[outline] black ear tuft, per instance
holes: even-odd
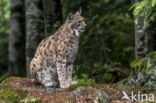
[[[67,18],[66,22],[71,22],[73,19],[73,14],[71,13],[70,12]]]

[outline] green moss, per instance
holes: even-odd
[[[156,56],[156,51],[152,52],[148,55]]]
[[[142,101],[139,103],[154,103],[156,102],[148,101]]]
[[[120,81],[116,84],[116,87],[120,89],[125,91],[129,91],[131,87],[124,84],[125,81],[126,83],[127,79],[124,79]]]
[[[83,82],[79,82],[78,84],[72,85],[68,88],[68,91],[71,91],[77,88],[77,87],[81,87],[90,86],[95,87],[96,83],[94,82],[85,82],[87,83]]]
[[[41,101],[36,98],[26,98],[24,99],[19,101],[22,103],[41,103]]]
[[[71,91],[77,88],[78,87],[90,86],[88,85],[90,84],[78,84],[74,85],[71,85],[68,89],[68,91]]]
[[[12,76],[10,77],[9,77],[4,80],[3,80],[2,84],[5,83],[9,83],[15,79],[17,78]]]
[[[70,101],[66,101],[65,103],[72,103]]]
[[[1,86],[0,89],[0,101],[4,101],[8,103],[11,103],[9,102],[14,103],[20,102],[18,101],[22,99],[27,95],[25,94],[28,93],[24,90],[11,87],[7,87]]]
[[[127,93],[131,93],[131,91],[137,92],[140,91],[142,93],[156,93],[153,89],[146,87],[141,87],[131,86],[125,85],[125,82],[128,80],[126,79],[122,80],[117,83],[113,85],[116,85],[113,87],[120,89],[122,91],[126,91]]]
[[[7,73],[0,78],[0,83],[7,78],[13,76],[9,73]]]

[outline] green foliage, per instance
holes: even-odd
[[[154,21],[156,17],[156,13],[154,11],[156,10],[155,6],[156,8],[156,1],[154,0],[143,0],[141,1],[136,3],[130,8],[134,8],[133,14],[136,18],[135,21],[136,25],[138,22],[138,20],[140,16],[144,16],[144,28],[152,21]]]
[[[16,98],[15,93],[12,91],[7,90],[3,89],[5,90],[0,90],[0,98],[2,99],[3,98],[5,100],[9,101],[14,102],[18,101],[18,98]]]
[[[154,103],[156,102],[148,101],[144,101],[142,102],[139,103]]]
[[[7,78],[13,76],[9,73],[4,74],[1,78],[0,76],[0,83]]]
[[[8,34],[9,34],[9,25],[10,13],[9,9],[10,11],[10,5],[9,0],[0,0],[0,28],[1,26],[0,31],[0,35],[2,33],[6,33],[3,35]]]
[[[89,79],[88,75],[83,73],[81,75],[81,79],[78,79],[77,75],[74,74],[73,80],[77,82],[77,84],[73,85],[68,88],[69,91],[73,90],[80,86],[95,86],[96,83],[94,79]],[[75,73],[75,72],[74,71],[74,73]]]
[[[154,51],[149,54],[156,57],[156,51]]]
[[[25,96],[26,96],[26,91],[19,89],[9,88],[3,87],[5,88],[0,88],[0,100],[5,102],[2,103],[6,102],[9,103],[7,102],[11,103],[9,102],[13,103],[16,103]]]
[[[78,79],[77,76],[74,76],[73,80],[77,82],[78,85],[94,85],[95,84],[95,80],[94,79],[90,79],[87,74],[82,73],[81,75],[81,79]]]
[[[154,89],[156,89],[156,79],[155,74],[156,70],[155,69],[156,65],[155,67],[156,61],[156,51],[152,51],[154,52],[149,53],[146,57],[139,59],[134,60],[131,64],[131,68],[132,68],[134,69],[133,74],[134,72],[133,76],[137,76],[140,71],[143,75],[144,73],[144,77],[146,81],[145,85],[144,83],[143,86],[148,87]],[[130,77],[132,76],[131,74]]]
[[[70,101],[66,101],[65,103],[72,103]]]
[[[131,68],[135,69],[134,70],[134,73],[138,74],[140,72],[146,69],[146,63],[145,58],[140,58],[142,59],[137,59],[131,62],[133,63],[130,64]]]
[[[156,103],[152,101],[140,101],[142,102],[138,102],[141,103]]]
[[[22,100],[19,101],[22,103],[41,103],[41,101],[40,101],[36,98],[26,98]]]
[[[0,68],[1,70],[0,75],[5,71],[6,73],[8,62],[8,36],[10,32],[9,30],[10,14],[10,4],[9,0],[0,0],[0,51],[1,49],[0,56]]]
[[[104,83],[108,82],[112,80],[112,74],[110,73],[104,73],[103,77],[101,79],[101,83]]]
[[[146,82],[144,86],[149,87],[156,90],[156,81],[150,81],[152,80],[148,81],[147,84]]]

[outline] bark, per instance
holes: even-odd
[[[155,47],[156,46],[155,42],[154,33],[155,31],[153,29],[153,24],[150,24],[148,27],[144,28],[143,29],[144,23],[144,16],[140,16],[138,19],[138,24],[135,24],[135,55],[136,59],[138,58],[142,58],[146,56],[148,53],[154,51],[152,50],[156,50]],[[132,0],[134,4],[135,3],[141,1],[139,0]]]
[[[42,1],[40,0],[27,0],[25,1],[26,11],[26,36],[27,34],[26,39],[26,62],[27,72],[27,76],[30,77],[29,68],[30,61],[31,61],[35,53],[35,51],[38,45],[43,38],[44,36],[44,27],[43,14]]]
[[[143,29],[144,17],[139,17],[138,22],[138,24],[135,24],[135,54],[136,58],[141,58],[146,56],[144,55],[146,55],[148,51],[147,38],[147,33],[145,33],[145,29]]]
[[[24,14],[25,16],[24,0],[11,0],[11,21],[10,26],[11,32],[9,38],[9,72],[12,74],[20,76],[24,75],[25,71],[25,18]]]
[[[61,0],[42,0],[44,12],[44,18],[45,30],[45,34],[48,36],[52,34],[59,28],[62,23],[62,13]]]
[[[154,29],[155,27],[155,23],[148,24],[150,25],[144,29],[143,28],[144,19],[143,21],[144,18],[142,17],[140,17],[138,21],[138,24],[135,24],[135,54],[136,58],[140,58],[144,57],[151,52],[155,50],[156,50],[156,38],[155,33],[156,35],[156,30]]]

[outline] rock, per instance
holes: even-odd
[[[79,102],[82,103],[110,103],[109,97],[108,96],[103,90],[99,89],[91,88],[90,90],[86,90],[88,89],[84,87],[78,87],[78,88],[70,92],[72,93],[69,94],[69,98],[72,99],[73,99],[77,96],[80,96],[84,98]],[[91,98],[88,97],[88,95],[93,95],[93,97]]]
[[[74,90],[69,94],[69,98],[72,98],[76,96],[77,95],[81,95],[82,96],[86,95],[86,89],[83,87],[79,87]]]
[[[52,94],[54,94],[56,92],[56,88],[48,87],[46,88],[45,89],[45,93]]]
[[[156,69],[156,52],[153,52],[151,53],[145,57],[146,63],[147,61],[146,66],[147,64],[146,68],[147,70],[152,69]]]
[[[110,103],[108,95],[102,90],[101,89],[97,89],[93,91],[93,92],[95,96],[94,103]]]
[[[128,85],[133,86],[143,86],[147,81],[148,77],[149,76],[143,73],[138,73],[138,75],[137,76],[133,76],[133,77],[129,79],[128,84]]]

